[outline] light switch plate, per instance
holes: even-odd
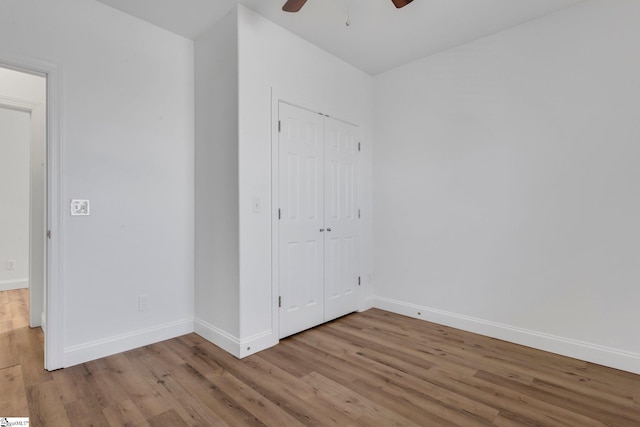
[[[85,216],[90,215],[90,200],[72,199],[71,202],[71,207],[70,211],[72,216]]]
[[[252,199],[252,211],[254,214],[258,214],[261,213],[262,207],[261,200],[259,197],[255,197],[253,198]]]

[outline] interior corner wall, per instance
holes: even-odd
[[[231,352],[237,354],[239,331],[239,224],[238,201],[238,80],[237,11],[235,8],[195,41],[196,107],[196,259],[195,267],[196,271],[196,332]]]
[[[242,351],[253,352],[277,342],[278,332],[272,323],[277,309],[277,295],[272,292],[272,260],[271,255],[272,241],[271,166],[272,106],[271,91],[290,97],[289,101],[360,125],[365,149],[361,168],[364,177],[370,172],[373,78],[247,9],[238,6],[239,36],[239,175],[240,260],[240,335],[244,343]],[[364,182],[361,191],[363,211],[367,213],[363,228],[363,239],[371,238],[368,223],[370,219],[370,182]],[[364,253],[362,257],[363,271],[371,271],[370,254]],[[255,198],[261,201],[260,213],[253,213],[252,202]]]
[[[638,113],[640,62],[635,42],[640,40],[640,2],[617,0],[594,0],[393,70],[375,78],[374,239],[374,282],[377,306],[640,374],[640,342],[637,338],[640,268],[638,260],[640,236],[639,159],[640,124]]]
[[[62,221],[62,263],[60,267],[63,283],[63,365],[68,366],[193,331],[194,299],[194,165],[194,71],[193,42],[94,1],[78,0],[5,0],[0,15],[0,62],[9,57],[56,65],[60,71],[60,104],[56,106],[60,119],[62,150],[62,194],[57,195],[61,206],[68,207],[71,198],[91,199],[91,216],[71,217],[66,209]],[[140,297],[147,302],[147,309],[139,305]]]

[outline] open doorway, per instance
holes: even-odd
[[[47,203],[47,78],[43,75],[0,67],[0,183],[0,276],[0,333],[25,327],[37,328],[45,325]]]

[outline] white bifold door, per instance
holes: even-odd
[[[279,107],[278,184],[279,229],[278,244],[278,270],[280,298],[280,338],[285,337],[355,311],[357,307],[357,288],[359,284],[356,241],[358,210],[356,203],[356,161],[358,150],[357,127],[339,120],[280,102]]]

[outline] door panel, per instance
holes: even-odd
[[[285,337],[357,310],[357,241],[356,176],[357,128],[352,125],[283,103],[279,103],[280,131],[278,145],[279,177],[278,187],[280,212],[279,231],[279,287],[281,299],[280,318],[280,338]]]
[[[324,321],[324,234],[319,230],[324,228],[323,193],[324,132],[322,116],[284,103],[279,103],[279,114],[281,129],[279,136],[279,205],[281,210],[279,225],[279,283],[282,306],[280,310],[280,337],[284,337],[320,324]]]
[[[332,118],[325,118],[325,225],[327,229],[325,244],[325,322],[357,310],[357,260],[356,256],[357,226],[356,187],[357,127]]]

